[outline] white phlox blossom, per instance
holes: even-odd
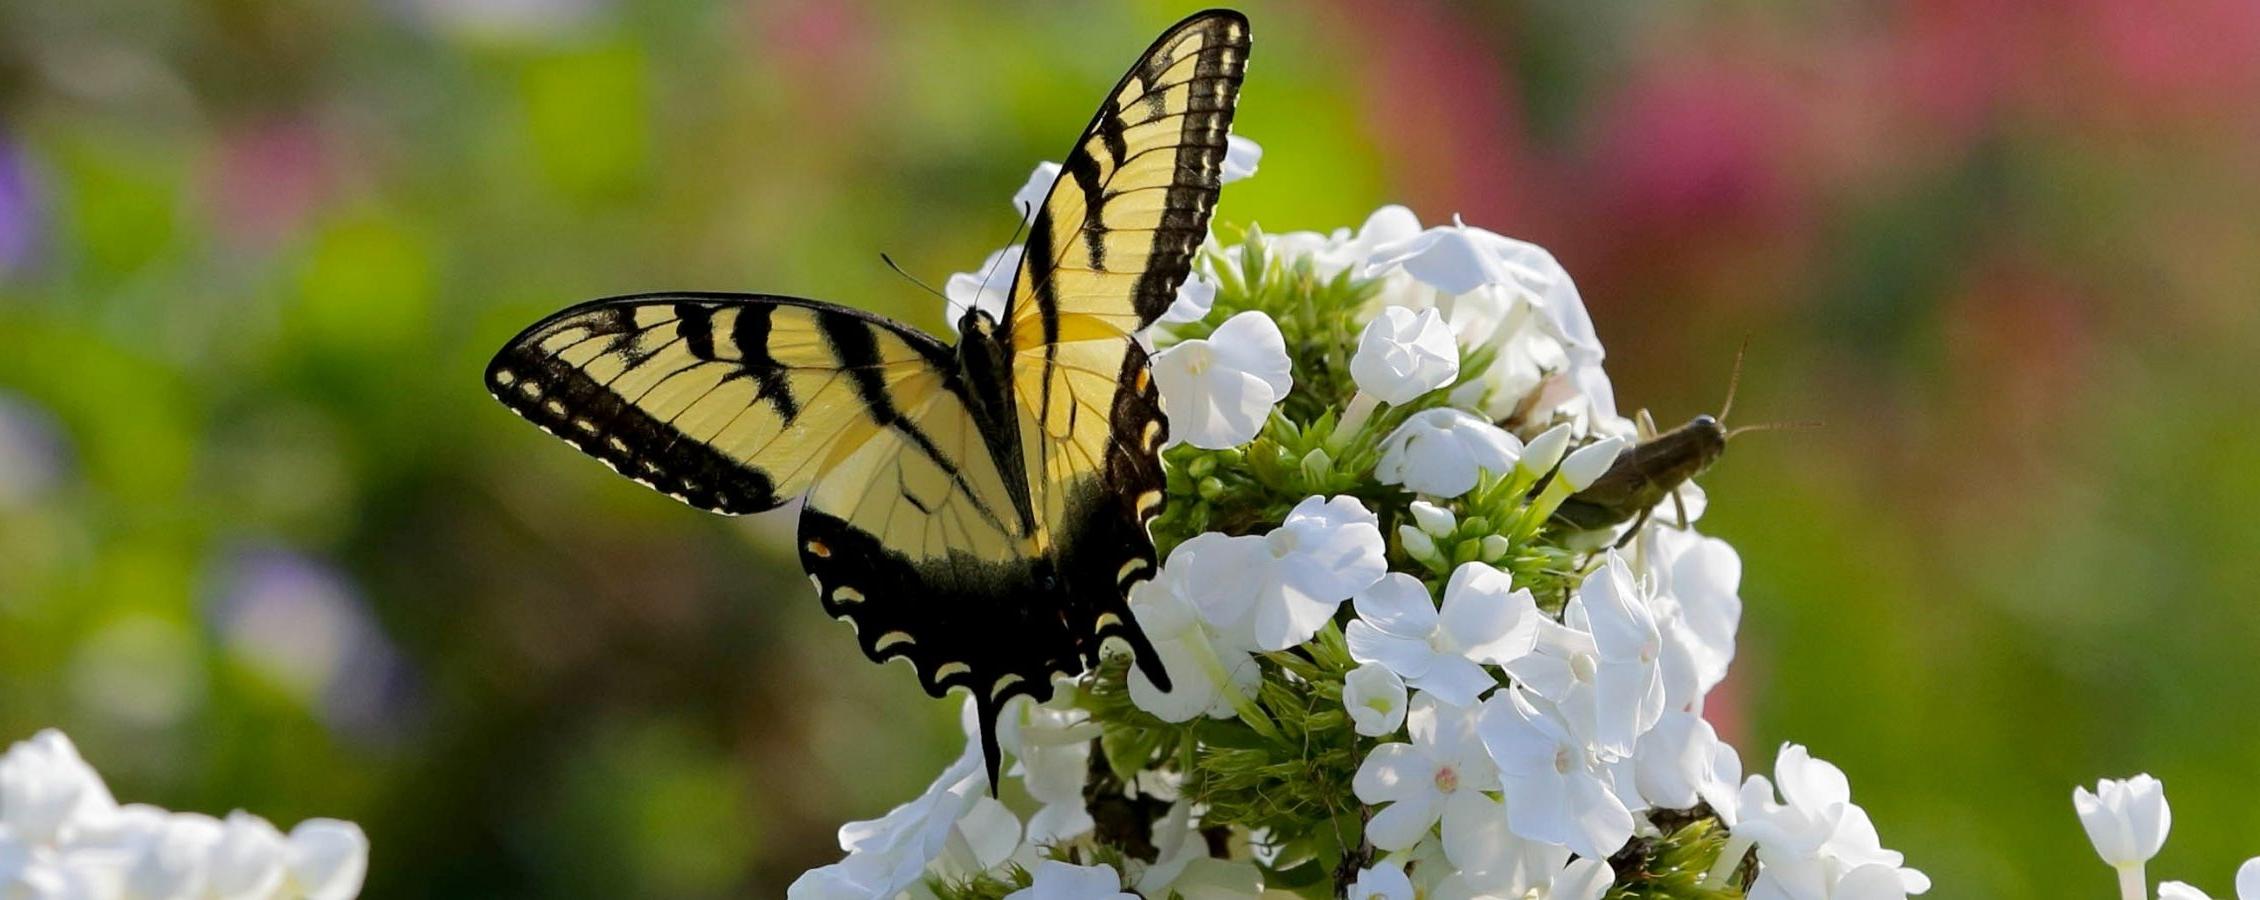
[[[332,819],[308,819],[285,834],[263,818],[238,810],[223,820],[196,813],[175,813],[142,804],[118,805],[98,775],[60,731],[49,730],[11,747],[0,759],[0,897],[46,900],[170,900],[174,898],[214,898],[218,900],[343,900],[359,895],[367,869],[368,842],[357,825]]]
[[[1382,664],[1412,686],[1456,706],[1470,706],[1498,682],[1483,666],[1505,664],[1531,652],[1541,617],[1529,590],[1512,588],[1510,575],[1483,562],[1468,562],[1455,570],[1447,583],[1440,610],[1421,580],[1404,573],[1391,573],[1352,598],[1358,617],[1344,629],[1351,656],[1360,662]]]
[[[1419,493],[1442,498],[1458,497],[1475,487],[1483,471],[1502,476],[1514,469],[1523,447],[1513,435],[1479,417],[1454,407],[1438,407],[1413,414],[1384,439],[1375,475],[1383,484],[1396,484]]]
[[[1347,897],[1351,900],[1414,900],[1416,893],[1412,882],[1401,864],[1384,862],[1360,870],[1348,889]]]
[[[1449,385],[1459,376],[1460,350],[1448,325],[1434,308],[1416,311],[1401,307],[1388,307],[1366,325],[1349,368],[1359,391],[1391,405],[1408,403],[1433,390]]]
[[[1463,344],[1499,348],[1501,357],[1479,380],[1488,392],[1464,399],[1484,403],[1480,411],[1493,418],[1507,418],[1538,388],[1546,375],[1559,373],[1568,390],[1549,393],[1549,401],[1532,410],[1541,420],[1559,409],[1584,422],[1616,418],[1612,387],[1602,366],[1603,350],[1572,279],[1544,248],[1455,221],[1453,225],[1434,227],[1373,248],[1360,274],[1391,280],[1401,287],[1383,292],[1384,303],[1442,309]],[[1414,283],[1403,287],[1400,277]]]
[[[1635,822],[1604,759],[1583,741],[1573,736],[1566,722],[1542,699],[1533,699],[1519,688],[1511,687],[1494,693],[1483,705],[1477,720],[1477,733],[1497,768],[1508,799],[1508,823],[1514,833],[1527,839],[1565,845],[1581,856],[1606,859],[1631,837]]]
[[[1089,832],[1096,825],[1086,809],[1083,788],[1089,771],[1092,741],[1101,733],[1087,711],[1073,706],[1073,685],[1060,685],[1051,701],[1039,705],[1018,697],[1002,715],[999,736],[1001,748],[1018,759],[1010,774],[1020,775],[1029,794],[1043,806],[1026,821],[1026,839],[1030,844],[1048,845],[1063,842]]]
[[[1738,817],[1728,852],[1739,854],[1749,841],[1757,844],[1761,866],[1749,896],[1774,900],[1793,898],[1899,898],[1925,892],[1931,883],[1921,871],[1903,867],[1903,855],[1882,847],[1877,832],[1865,811],[1851,801],[1848,782],[1840,768],[1811,756],[1801,745],[1785,744],[1777,756],[1774,772],[1778,785],[1762,776],[1750,776],[1738,801]],[[1771,796],[1778,786],[1780,803]]]
[[[1603,566],[1591,573],[1566,605],[1562,623],[1540,622],[1534,652],[1509,662],[1505,667],[1526,689],[1551,702],[1561,712],[1573,733],[1613,759],[1629,756],[1637,739],[1660,719],[1665,708],[1661,638],[1641,585],[1621,556],[1611,550]]]
[[[1408,693],[1406,683],[1397,673],[1378,663],[1366,663],[1350,671],[1344,678],[1343,700],[1356,732],[1369,737],[1379,737],[1393,734],[1403,725],[1407,713]]]
[[[1638,793],[1649,806],[1665,809],[1691,809],[1698,801],[1707,802],[1726,824],[1733,825],[1743,774],[1738,752],[1718,738],[1714,728],[1696,713],[1676,710],[1665,713],[1656,726],[1640,737],[1634,756],[1635,779]]]
[[[2083,787],[2074,789],[2073,801],[2080,820],[2098,855],[2114,867],[2141,867],[2159,851],[2171,828],[2171,811],[2160,782],[2148,774],[2140,774],[2128,779],[2102,779],[2092,792]]]
[[[839,844],[848,855],[839,862],[807,871],[788,887],[788,900],[888,900],[924,881],[930,872],[958,877],[988,870],[1005,862],[1022,842],[1022,823],[989,795],[981,752],[971,733],[976,729],[977,707],[969,697],[961,709],[961,724],[968,732],[967,747],[919,797],[898,806],[879,819],[847,823],[838,830]]]
[[[1048,859],[1038,864],[1033,871],[1033,880],[1030,886],[1006,895],[1005,900],[1141,900],[1138,896],[1121,890],[1121,876],[1109,865],[1080,866]]]
[[[1453,706],[1424,693],[1414,695],[1407,719],[1410,743],[1386,743],[1376,747],[1362,763],[1352,782],[1356,797],[1370,805],[1385,805],[1375,813],[1367,824],[1367,838],[1379,849],[1393,851],[1411,847],[1442,819],[1446,822],[1445,841],[1454,841],[1453,826],[1479,822],[1492,803],[1482,792],[1499,790],[1498,772],[1475,734],[1474,710]]]
[[[1210,450],[1234,447],[1256,438],[1275,405],[1286,397],[1294,382],[1283,336],[1274,320],[1260,311],[1246,311],[1227,319],[1207,338],[1181,341],[1153,355],[1151,365],[1154,380],[1170,424],[1170,440]]]
[[[1172,891],[1188,900],[1256,900],[1263,895],[1262,876],[1254,860],[1223,860],[1209,856],[1206,841],[1192,815],[1192,803],[1181,801],[1174,804],[1166,815],[1153,826],[1152,839],[1158,855],[1155,862],[1136,872],[1135,888],[1148,898],[1169,896]]]
[[[1668,709],[1700,710],[1703,697],[1724,678],[1733,657],[1742,604],[1738,594],[1741,571],[1739,555],[1725,541],[1674,528],[1658,527],[1644,530],[1641,540],[1643,571],[1655,586],[1648,599],[1663,642],[1662,668]]]
[[[1260,680],[1260,668],[1250,654],[1255,648],[1248,624],[1257,591],[1256,572],[1243,563],[1256,556],[1247,548],[1259,538],[1231,537],[1212,532],[1195,536],[1173,549],[1156,577],[1132,587],[1129,605],[1170,677],[1171,691],[1161,691],[1134,665],[1129,674],[1129,691],[1133,704],[1167,722],[1180,722],[1204,715],[1226,718],[1234,713],[1233,697],[1252,694]]]

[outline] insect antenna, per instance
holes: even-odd
[[[1716,420],[1722,424],[1726,422],[1731,413],[1737,393],[1748,341],[1747,335],[1738,347],[1735,357],[1725,398]]]
[[[1018,243],[1033,217],[1033,206],[1025,203],[1020,206],[1023,214],[1012,236],[1007,242],[1006,246],[1010,247]],[[1002,256],[999,256],[989,269],[983,273],[981,281],[981,291],[985,292],[990,278],[994,273],[997,264],[1002,264]]]
[[[1729,440],[1738,435],[1748,432],[1772,431],[1811,430],[1825,427],[1825,423],[1819,420],[1799,420],[1764,423],[1737,427],[1727,431],[1726,436]]]
[[[879,255],[883,262],[893,271],[913,284],[938,298],[947,299],[944,294],[906,271],[900,266],[887,254],[883,252]]]

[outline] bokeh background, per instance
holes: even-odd
[[[1106,85],[1185,4],[666,3],[661,0],[0,1],[0,739],[63,725],[125,797],[187,808],[356,818],[375,840],[369,896],[777,896],[798,870],[834,858],[832,828],[911,797],[959,746],[953,704],[926,699],[901,669],[869,666],[811,598],[782,541],[792,517],[709,518],[629,484],[508,416],[479,386],[487,354],[534,318],[585,297],[660,288],[756,289],[831,298],[941,328],[940,303],[882,268],[880,251],[936,283],[1011,236],[1009,197],[1035,161],[1060,155]],[[1578,277],[1610,353],[1622,403],[1673,421],[1718,406],[1737,344],[1750,344],[1736,420],[1825,419],[1822,430],[1746,436],[1712,475],[1712,529],[1746,559],[1743,651],[1715,716],[1757,769],[1788,739],[1843,765],[1886,838],[1955,897],[2100,896],[2109,886],[2069,807],[2074,783],[2146,770],[2164,778],[2180,824],[2153,870],[2225,894],[2234,864],[2260,850],[2260,597],[2260,321],[2260,5],[2247,0],[1913,0],[1899,3],[1357,2],[1248,4],[1257,39],[1238,130],[1265,145],[1261,174],[1226,191],[1222,219],[1277,230],[1352,225],[1383,201],[1542,242]]]

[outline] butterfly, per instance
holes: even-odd
[[[1154,575],[1158,561],[1147,527],[1164,500],[1159,452],[1168,431],[1138,333],[1167,310],[1207,234],[1249,46],[1248,22],[1237,11],[1199,12],[1166,30],[1112,89],[1071,150],[1032,220],[1001,316],[968,308],[954,345],[884,317],[820,301],[760,294],[658,293],[600,299],[568,308],[528,327],[499,351],[485,372],[488,390],[511,410],[624,475],[695,507],[730,515],[768,511],[805,495],[798,526],[798,553],[827,613],[849,621],[870,660],[908,659],[929,695],[964,687],[975,701],[992,792],[999,760],[996,717],[1011,698],[1050,699],[1055,675],[1076,676],[1097,664],[1102,643],[1120,638],[1147,679],[1166,691],[1171,682],[1126,602],[1131,586]]]

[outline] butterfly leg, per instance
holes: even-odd
[[[1643,508],[1631,525],[1621,537],[1612,545],[1612,549],[1622,549],[1629,544],[1638,536],[1650,517],[1654,507]]]

